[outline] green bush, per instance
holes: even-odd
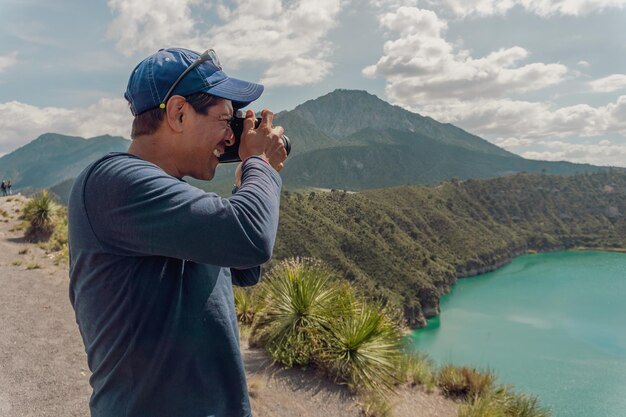
[[[23,217],[29,224],[25,234],[26,239],[33,242],[46,241],[52,236],[54,230],[54,223],[60,206],[54,200],[47,190],[43,190],[26,203],[23,210]]]
[[[445,365],[440,371],[438,377],[438,384],[444,394],[451,397],[469,400],[488,396],[495,388],[494,384],[495,380],[494,374],[490,372],[480,372],[474,368],[462,367],[456,367],[449,365]]]
[[[348,384],[353,390],[367,390],[381,393],[391,388],[396,380],[396,369],[401,346],[401,333],[394,317],[378,304],[370,304],[358,301],[354,291],[350,285],[337,279],[336,273],[317,261],[309,259],[291,259],[279,263],[262,283],[260,289],[264,307],[254,320],[250,344],[267,348],[275,361],[288,366],[313,363],[326,372],[338,382]]]
[[[437,384],[435,366],[425,353],[417,351],[409,351],[401,355],[398,367],[398,377],[399,381],[413,385],[422,385],[429,392],[433,390]]]
[[[335,377],[346,383],[354,390],[362,389],[382,393],[392,389],[397,380],[397,364],[400,356],[401,336],[400,329],[391,322],[385,314],[385,310],[378,305],[356,302],[351,310],[344,315],[336,318],[324,332],[324,342],[320,346],[318,353],[322,366],[330,370]]]
[[[329,325],[336,315],[341,314],[346,303],[341,299],[345,291],[344,286],[335,282],[331,283],[332,272],[317,262],[309,259],[289,259],[275,266],[264,281],[261,288],[263,303],[266,307],[253,324],[251,344],[267,347],[274,360],[288,366],[295,364],[307,364],[311,362],[313,352],[319,345],[321,331]]]
[[[496,390],[482,397],[476,397],[459,408],[459,417],[551,417],[551,412],[540,406],[536,397],[531,397],[524,394],[519,394],[515,393],[506,387],[501,387]]]

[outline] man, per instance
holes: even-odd
[[[254,129],[254,112],[247,111],[239,152],[242,161],[235,178],[238,188],[228,200],[192,187],[182,180],[183,176],[212,180],[221,153],[234,139],[229,123],[234,109],[244,107],[261,95],[263,86],[227,77],[212,49],[200,55],[186,49],[165,49],[143,60],[132,72],[125,95],[134,116],[131,136],[133,141],[127,153],[111,153],[87,167],[76,180],[69,201],[70,297],[87,353],[93,391],[89,406],[93,417],[164,417],[251,416],[233,301],[232,285],[253,285],[259,281],[260,265],[270,259],[277,229],[281,180],[278,174],[287,155],[281,140],[283,128],[272,126],[273,113],[264,109],[259,127]]]

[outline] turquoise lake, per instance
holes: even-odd
[[[539,396],[541,405],[550,407],[555,417],[626,417],[626,254],[590,251],[572,251],[526,255],[514,259],[512,263],[494,272],[459,280],[450,293],[441,299],[441,316],[430,320],[427,328],[413,331],[414,346],[427,353],[439,365],[449,363],[492,370],[497,376],[497,382],[511,384],[519,391]]]

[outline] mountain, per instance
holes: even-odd
[[[359,138],[353,134],[364,130],[375,129],[380,131],[389,129],[393,131],[410,132],[435,139],[441,143],[462,147],[466,149],[480,151],[487,154],[515,157],[517,156],[494,145],[453,125],[440,123],[429,117],[425,117],[396,106],[392,105],[365,91],[339,89],[313,100],[309,100],[287,113],[309,123],[314,126],[326,135],[338,139],[334,142],[345,142],[340,138]],[[277,117],[277,121],[281,122],[284,116],[281,112]],[[354,141],[347,141],[344,143],[354,143]]]
[[[407,184],[429,184],[455,177],[462,179],[495,177],[520,172],[536,172],[556,174],[571,174],[579,172],[591,172],[606,169],[586,164],[528,160],[498,147],[451,124],[445,124],[392,105],[365,91],[337,90],[326,95],[306,102],[289,111],[276,114],[275,124],[283,126],[293,145],[291,154],[282,173],[285,185],[289,188],[313,187],[360,190]]]
[[[401,186],[353,193],[341,191],[300,193],[283,192],[279,227],[272,263],[291,257],[311,257],[324,260],[368,295],[402,307],[406,318],[412,327],[424,325],[427,318],[439,314],[439,298],[448,291],[457,278],[490,271],[510,261],[512,257],[530,251],[564,250],[578,247],[626,250],[626,171],[613,170],[608,172],[567,176],[532,174],[518,174],[486,180],[453,180],[433,186]]]
[[[123,138],[106,135],[88,139],[52,133],[47,133],[16,150],[0,158],[0,177],[11,180],[15,190],[35,189],[53,186],[66,180],[75,178],[88,164],[106,153],[118,151],[127,151],[131,141]]]
[[[392,105],[365,91],[337,90],[318,98],[305,102],[294,109],[276,114],[274,124],[283,126],[292,143],[292,152],[282,173],[285,189],[326,188],[361,190],[408,184],[430,184],[455,177],[461,179],[498,177],[519,172],[538,172],[552,174],[566,174],[607,170],[593,165],[562,162],[534,161],[517,156],[457,127],[434,120]],[[53,186],[76,176],[86,165],[100,156],[112,151],[126,151],[130,141],[119,137],[104,136],[88,139],[49,133],[43,135],[19,149],[0,158],[0,177],[12,180],[15,190],[34,189]],[[234,164],[223,164],[211,182],[189,180],[194,186],[229,196],[233,180]]]

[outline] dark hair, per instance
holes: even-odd
[[[157,131],[164,118],[165,110],[158,107],[146,111],[134,117],[131,132],[131,138],[134,139],[139,136],[151,134]],[[201,92],[198,92],[185,97],[186,101],[191,105],[196,112],[204,115],[208,114],[208,109],[216,104],[217,100],[217,97]]]

